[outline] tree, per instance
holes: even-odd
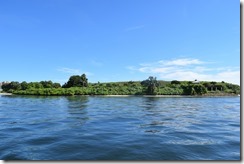
[[[42,81],[40,82],[44,88],[52,88],[53,87],[53,83],[50,79],[49,81]]]
[[[85,74],[80,75],[82,76],[76,75],[74,75],[69,78],[68,82],[63,85],[63,88],[78,87],[87,87],[88,85],[88,79],[87,79]]]
[[[192,84],[188,85],[181,85],[181,86],[183,90],[183,94],[188,95],[202,95],[208,92],[207,91],[207,90],[205,86],[201,84]]]
[[[223,91],[227,89],[226,85],[224,84],[226,83],[217,83],[215,86],[217,90]]]
[[[81,81],[82,87],[87,87],[88,85],[88,79],[87,79],[85,74],[82,74],[81,77]]]
[[[233,84],[229,84],[228,83],[227,88],[231,90],[231,92],[236,94],[240,94],[240,86],[238,85]]]
[[[64,84],[64,88],[76,87],[80,87],[80,76],[78,75],[74,75],[70,77],[67,83]]]
[[[197,85],[193,85],[193,86],[195,93],[196,94],[201,95],[207,93],[207,91],[206,87],[200,84],[195,84]]]
[[[156,94],[156,90],[159,85],[159,84],[156,79],[156,77],[151,76],[146,80],[142,81],[141,84],[147,87],[147,94],[153,95]]]
[[[31,82],[29,83],[28,84],[28,89],[33,88],[34,89],[43,88],[43,85],[41,83],[37,82]]]
[[[61,88],[61,87],[60,83],[53,83],[52,86],[54,88]]]
[[[170,82],[172,83],[170,84],[181,84],[181,82],[176,80],[174,80]]]
[[[11,92],[15,90],[20,90],[21,88],[21,84],[20,83],[16,81],[12,81],[11,83],[7,83],[2,85],[2,87],[3,91],[7,92]]]
[[[21,84],[21,89],[24,90],[28,89],[28,83],[25,81],[24,80]]]
[[[8,92],[8,90],[12,89],[10,87],[10,83],[4,83],[4,85],[3,83],[1,87],[4,92]]]
[[[204,87],[205,85],[206,89],[212,91],[213,89],[213,84],[212,84],[209,82],[204,82],[203,85]]]

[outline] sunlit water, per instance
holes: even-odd
[[[10,96],[0,96],[0,159],[5,160],[240,160],[240,97],[190,98],[164,98],[142,97],[105,97],[99,96],[91,97],[87,96],[59,97]]]

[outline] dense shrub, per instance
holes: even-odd
[[[148,94],[157,95],[201,95],[209,93],[214,94],[225,94],[223,93],[232,94],[240,94],[240,86],[224,82],[206,82],[194,83],[187,81],[177,81],[175,80],[171,82],[163,81],[158,81],[153,77],[148,78],[147,80],[141,81],[118,82],[104,83],[92,83],[86,84],[87,80],[84,75],[82,77],[84,82],[80,81],[82,76],[69,78],[70,84],[79,85],[74,87],[70,87],[69,88],[67,84],[63,89],[59,83],[54,83],[51,81],[31,82],[29,83],[25,82],[20,83],[18,82],[13,82],[1,85],[4,92],[10,92],[15,94],[26,95],[33,95],[56,96],[63,95],[67,96],[78,95],[143,95]]]

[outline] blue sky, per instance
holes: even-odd
[[[235,0],[130,0],[22,0],[0,1],[0,81],[34,81],[49,80],[62,83],[66,82],[71,75],[86,73],[90,82],[99,82],[142,80],[154,75],[161,80],[190,80],[223,81],[240,84],[240,1]]]

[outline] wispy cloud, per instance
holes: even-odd
[[[102,66],[103,64],[104,63],[94,60],[92,60],[91,63],[91,65],[98,67]]]
[[[203,62],[197,59],[184,58],[182,59],[178,59],[169,61],[165,61],[163,60],[159,61],[159,63],[167,66],[179,66],[194,65],[203,64]]]
[[[213,63],[202,61],[198,59],[185,58],[181,58],[179,59],[165,60],[161,60],[156,62],[139,64],[139,66],[131,66],[125,67],[131,71],[129,72],[139,72],[156,76],[164,80],[192,80],[197,79],[203,81],[224,81],[236,84],[240,84],[240,72],[239,67],[216,67]]]
[[[136,30],[144,28],[144,25],[137,25],[139,26],[135,26],[129,27],[123,30],[127,32]]]
[[[69,68],[65,67],[63,67],[56,70],[63,73],[65,73],[73,75],[79,75],[84,73],[88,76],[94,75],[90,72],[82,71],[78,69]]]
[[[81,73],[79,69],[65,68],[64,66],[63,68],[59,68],[58,71],[65,73],[72,74],[80,74]]]

